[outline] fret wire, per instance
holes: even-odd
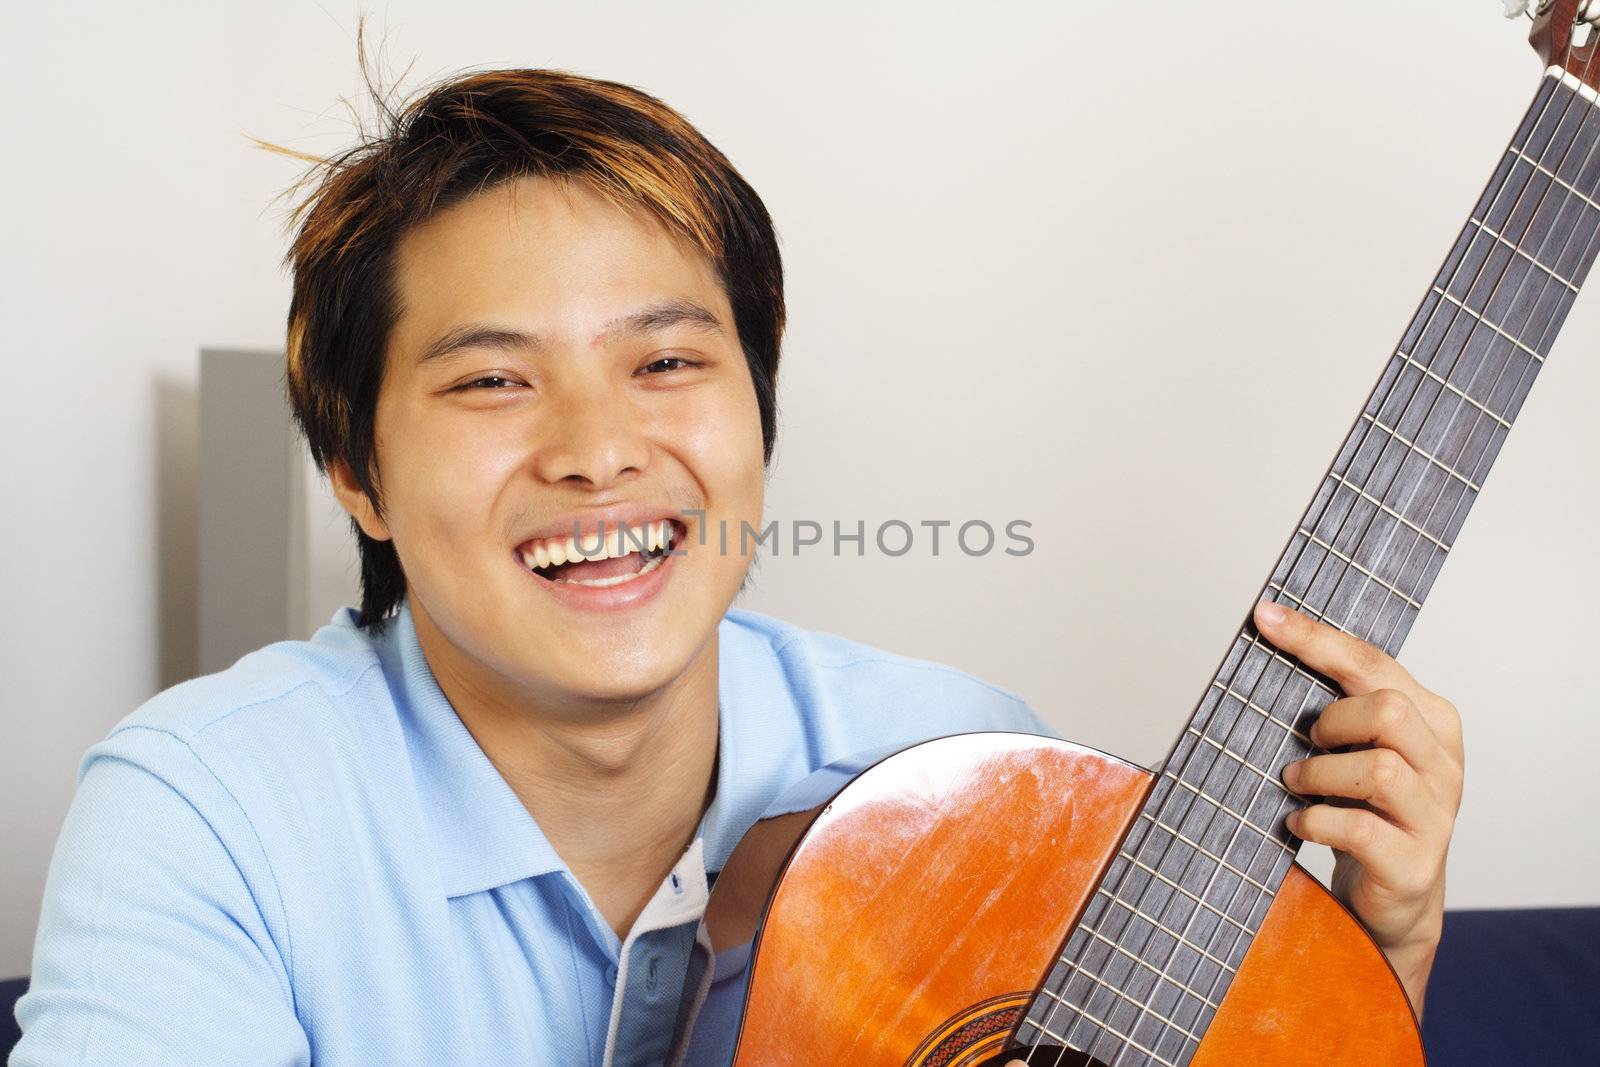
[[[1219,1004],[1163,971],[1157,968],[1122,945],[1087,924],[1080,923],[1077,929],[1082,929],[1091,937],[1101,942],[1134,962],[1137,966],[1145,968],[1175,987],[1189,994],[1215,1010],[1219,1008]],[[1123,993],[1123,998],[1132,1002],[1132,998]],[[1061,957],[1057,962],[1066,962],[1065,957]]]
[[[1305,537],[1345,563],[1349,566],[1392,594],[1420,609],[1421,604],[1416,602],[1391,584],[1378,577],[1327,542],[1302,528],[1297,528],[1297,534]]]
[[[1345,473],[1329,473],[1324,480],[1351,488],[1352,497],[1340,497],[1338,489],[1325,486],[1317,492],[1311,511],[1296,531],[1366,575],[1385,585],[1397,599],[1410,601],[1420,610],[1420,600],[1405,591],[1412,577],[1408,555],[1397,569],[1394,565],[1396,555],[1371,552],[1373,531],[1383,532],[1379,514],[1392,518],[1417,536],[1448,551],[1448,543],[1429,531],[1432,516],[1407,515],[1408,507],[1395,507],[1394,491],[1415,477],[1406,448],[1381,447],[1375,460],[1362,460],[1371,450],[1366,442],[1353,449],[1351,442],[1362,439],[1353,435],[1342,449],[1335,467],[1350,467]],[[1318,564],[1316,555],[1294,552],[1291,547],[1274,570],[1274,577],[1283,576],[1285,584],[1278,587],[1297,600],[1308,604],[1314,602],[1331,609],[1347,583],[1341,581],[1336,571],[1329,571],[1327,559]],[[1429,467],[1450,472],[1451,482],[1469,489],[1468,481],[1437,455]],[[1375,492],[1380,484],[1387,486],[1376,497],[1350,478],[1363,468],[1369,468],[1365,480]],[[1353,521],[1365,527],[1353,545],[1339,547]],[[1443,444],[1448,448],[1455,448],[1453,430],[1446,429]],[[1334,596],[1322,600],[1324,581],[1331,581]],[[1362,517],[1362,499],[1379,509]],[[1369,415],[1365,417],[1389,432],[1390,424]],[[1392,362],[1384,381],[1393,379],[1395,368],[1404,364]],[[1422,426],[1425,434],[1436,421],[1431,413]],[[1390,543],[1400,535],[1397,527],[1388,531]],[[1338,529],[1329,533],[1328,527],[1336,522]],[[1305,575],[1306,565],[1311,564],[1311,574]],[[1440,403],[1436,411],[1449,410]],[[1403,384],[1404,376],[1394,380]],[[1392,480],[1384,483],[1392,471]]]
[[[1330,472],[1326,477],[1351,490],[1421,536],[1425,538],[1447,553],[1451,546],[1443,541],[1436,538],[1379,499],[1366,492],[1364,487],[1356,485],[1342,475]]]
[[[1160,819],[1142,811],[1139,816],[1214,862],[1219,870],[1227,870],[1258,891],[1258,899],[1275,896],[1275,890],[1212,851],[1208,850]],[[1292,859],[1296,856],[1296,849],[1272,834],[1265,833],[1248,820],[1239,819],[1236,813],[1229,811],[1239,824],[1230,838],[1229,849],[1237,838],[1237,831],[1248,826],[1258,837],[1256,855],[1261,845],[1269,842],[1277,846],[1281,853]],[[1194,891],[1173,883],[1154,868],[1124,851],[1117,854],[1147,871],[1156,875],[1191,899],[1205,903]],[[1231,924],[1242,929],[1250,929],[1248,924],[1226,916]],[[1285,794],[1282,799],[1294,799],[1291,794]],[[1208,910],[1217,911],[1215,907],[1207,904]]]
[[[1538,374],[1538,363],[1531,363],[1518,373],[1517,389],[1513,395],[1522,394],[1525,381],[1529,388],[1532,382],[1528,382],[1528,376]],[[1565,309],[1557,309],[1542,328],[1538,338],[1542,341],[1553,328],[1557,328],[1565,317]],[[1578,260],[1579,267],[1583,267],[1586,262],[1592,262],[1592,254],[1594,250],[1595,237],[1600,237],[1600,229],[1584,241],[1584,253]],[[1486,448],[1474,462],[1474,475],[1478,467],[1482,466],[1490,454],[1490,448]],[[1562,243],[1562,250],[1558,251],[1557,260],[1565,253],[1566,248],[1571,245],[1571,232],[1567,233]],[[1458,499],[1451,510],[1450,522],[1454,522],[1454,516],[1459,510],[1464,499]],[[1496,385],[1509,368],[1509,362],[1500,368],[1496,377]],[[1541,235],[1539,242],[1541,246],[1548,241],[1554,229]],[[1586,164],[1594,154],[1595,146],[1590,146],[1586,156]],[[1530,324],[1533,317],[1533,310],[1530,310]],[[1432,507],[1437,507],[1438,502],[1436,498]],[[1563,72],[1563,83],[1565,83],[1565,72]],[[1550,340],[1554,345],[1554,335]],[[1571,286],[1575,292],[1577,286]],[[1582,168],[1579,168],[1579,173],[1582,173]]]
[[[1261,893],[1274,894],[1276,889],[1270,888],[1236,867],[1228,861],[1220,856],[1216,856],[1195,843],[1184,835],[1172,829],[1170,824],[1166,824],[1158,819],[1151,819],[1155,824],[1160,825],[1165,832],[1180,840],[1186,845],[1220,865],[1223,869],[1230,870],[1251,885],[1255,886]],[[1220,808],[1239,822],[1268,840],[1278,840],[1272,833],[1268,833],[1260,827],[1226,806],[1221,805],[1187,782],[1182,781],[1181,777],[1174,777],[1170,774],[1166,774],[1172,781],[1177,782],[1190,792],[1194,793],[1195,797],[1201,797],[1211,801],[1216,808]],[[1142,870],[1146,870],[1156,877],[1163,881],[1194,901],[1202,901],[1202,897],[1195,896],[1194,889],[1190,889],[1173,880],[1145,862],[1140,857],[1132,856],[1124,849],[1117,855],[1124,857]],[[1245,926],[1233,917],[1226,918],[1236,926]],[[1213,905],[1205,904],[1211,910],[1215,910]],[[1184,861],[1184,867],[1187,867],[1188,863]]]
[[[1390,506],[1389,499],[1395,487],[1404,487],[1407,481],[1405,474],[1405,460],[1402,459],[1381,498],[1373,496],[1344,475],[1332,473],[1325,476],[1325,483],[1329,481],[1347,487],[1422,539],[1448,554],[1450,545],[1432,534],[1414,519],[1406,517],[1403,510]],[[1420,610],[1421,601],[1417,596],[1407,593],[1398,583],[1410,573],[1410,567],[1416,544],[1409,545],[1405,555],[1401,557],[1393,581],[1385,579],[1367,567],[1363,566],[1341,550],[1331,547],[1333,543],[1325,537],[1318,537],[1313,540],[1346,563],[1354,563],[1357,570],[1382,584],[1397,599],[1409,602],[1413,608]],[[1337,516],[1341,526],[1334,536],[1339,537],[1348,525],[1358,514],[1356,501],[1351,501],[1347,507],[1338,500],[1337,489],[1333,489],[1325,499],[1323,489],[1319,491],[1313,503],[1314,512],[1317,500],[1325,500],[1317,520],[1319,528],[1327,523],[1330,515]],[[1330,613],[1310,605],[1325,568],[1320,564],[1312,568],[1313,572],[1309,579],[1304,579],[1306,586],[1304,594],[1291,590],[1288,585],[1268,580],[1268,587],[1279,591],[1289,598],[1324,617]],[[1354,551],[1363,554],[1377,525],[1377,513],[1368,516]],[[1384,568],[1397,557],[1387,552],[1379,552],[1374,561],[1375,567]],[[1303,555],[1288,570],[1286,581],[1294,580],[1305,561],[1311,558]],[[1424,558],[1420,583],[1425,583],[1429,572],[1436,568],[1433,556]],[[1369,477],[1372,482],[1380,480],[1385,461],[1380,458]],[[1471,480],[1452,476],[1452,482],[1467,487]],[[1430,508],[1427,514],[1419,517],[1428,525],[1435,508]],[[1398,528],[1388,531],[1388,543],[1392,543],[1398,532]],[[1285,572],[1285,564],[1281,560],[1273,573],[1280,574]],[[1330,624],[1352,633],[1349,627],[1329,620]],[[1306,527],[1302,524],[1297,530],[1297,535],[1306,536]],[[1293,552],[1286,552],[1282,560],[1290,559]],[[1342,581],[1335,580],[1335,588],[1342,588]],[[1325,604],[1329,607],[1333,606],[1331,597]],[[1444,470],[1437,462],[1430,465]],[[1388,427],[1380,421],[1379,425],[1387,431]],[[1380,604],[1378,613],[1383,613],[1384,607]],[[1343,451],[1349,452],[1348,442]],[[1484,425],[1480,419],[1475,425]],[[1383,454],[1388,455],[1385,447]]]
[[[1269,830],[1264,830],[1249,819],[1220,801],[1214,799],[1209,793],[1203,792],[1169,771],[1162,771],[1162,776],[1181,785],[1196,797],[1203,797],[1250,828],[1263,837],[1273,837]]]
[[[1318,620],[1340,631],[1353,636],[1357,636],[1350,629],[1329,617],[1323,610],[1317,608],[1304,599],[1288,591],[1282,586],[1268,581],[1268,587],[1280,593],[1282,597],[1292,601],[1300,608],[1316,616]]]
[[[1228,861],[1190,839],[1180,831],[1161,821],[1157,817],[1141,812],[1140,817],[1147,818],[1157,826],[1197,851],[1211,859],[1269,895],[1274,891],[1245,872],[1235,867]],[[1162,776],[1181,785],[1195,794],[1209,801],[1210,797],[1169,772],[1164,771]],[[1276,836],[1260,829],[1230,809],[1229,813],[1251,827],[1258,834],[1269,839],[1276,840]],[[1131,859],[1125,851],[1118,854]]]
[[[1483,221],[1475,217],[1471,217],[1468,222],[1500,243],[1509,247],[1517,254],[1524,256],[1536,267],[1549,275],[1576,295],[1580,289],[1556,270],[1544,264],[1522,248],[1519,244],[1510,240]]]
[[[1305,742],[1309,745],[1313,744],[1309,736],[1287,723],[1277,718],[1257,704],[1218,681],[1213,681],[1212,686],[1219,689],[1226,695],[1242,703],[1244,707],[1256,712],[1281,729]]]
[[[1306,670],[1298,661],[1287,656],[1272,646],[1259,644],[1259,634],[1254,638],[1248,638],[1256,649],[1268,653],[1269,658],[1283,664],[1289,669],[1311,683],[1313,687],[1320,689],[1330,696],[1335,697],[1339,695],[1337,690],[1330,686],[1322,679]]]
[[[1207,734],[1197,730],[1192,726],[1188,726],[1185,732],[1191,734],[1210,745],[1219,752],[1234,759],[1268,783],[1279,785],[1278,781],[1270,774],[1249,761],[1247,757],[1239,755]]]
[[[1304,598],[1288,591],[1286,586],[1281,587],[1269,582],[1269,587],[1279,588],[1283,595],[1302,604],[1308,604],[1315,594],[1318,583],[1324,580],[1325,574],[1324,567],[1328,565],[1331,558],[1347,564],[1343,572],[1327,571],[1326,576],[1332,578],[1325,606],[1331,610],[1337,600],[1345,579],[1352,571],[1365,574],[1365,569],[1350,567],[1351,561],[1341,553],[1328,551],[1325,542],[1320,547],[1325,548],[1322,557],[1302,557],[1316,560]],[[1324,616],[1329,625],[1355,636],[1351,624],[1357,621],[1348,613],[1340,613],[1344,621],[1334,621],[1325,617],[1336,613],[1327,611]],[[1349,608],[1354,609],[1359,601],[1359,593],[1352,602]],[[1397,591],[1388,589],[1400,599],[1408,599]]]
[[[1231,974],[1236,973],[1236,968],[1178,932],[1171,929],[1157,918],[1146,913],[1121,898],[1114,895],[1102,887],[1097,887],[1095,892],[1127,909],[1132,917],[1140,918],[1156,929],[1167,934],[1193,949],[1204,957],[1211,960]],[[1123,936],[1123,932],[1118,932],[1118,937]]]
[[[1179,1006],[1185,994],[1202,1005],[1197,1011],[1197,1019],[1209,1008],[1215,1015],[1218,1004],[1129,952],[1121,945],[1103,936],[1091,926],[1085,926],[1086,933],[1112,948],[1113,955],[1107,957],[1107,963],[1119,953],[1132,961],[1131,973],[1136,975],[1141,967],[1155,976],[1155,984],[1148,998],[1136,998],[1106,981],[1091,968],[1072,962],[1072,974],[1082,974],[1107,989],[1113,1000],[1106,1014],[1111,1015],[1123,1004],[1139,1009],[1140,1014],[1135,1016],[1135,1025],[1127,1028],[1133,1031],[1145,1010],[1158,1015],[1147,1001],[1159,993],[1161,981],[1177,992]],[[1047,983],[1039,991],[1053,1001],[1042,1024],[1032,1018],[1037,999],[1021,1025],[1031,1025],[1050,1036],[1065,1047],[1071,1047],[1071,1035],[1085,1018],[1115,1036],[1124,1037],[1120,1031],[1088,1010],[1087,1003],[1093,996],[1093,991],[1084,997],[1085,1005],[1079,1005],[1070,998],[1049,989]],[[1064,1006],[1080,1014],[1066,1029],[1066,1034],[1058,1034],[1048,1028],[1058,1006]],[[1083,1050],[1089,1051],[1102,1034],[1092,1034]],[[1057,963],[1069,963],[1065,954]],[[1191,1037],[1197,1046],[1200,1039]],[[1062,994],[1067,991],[1063,983]]]
[[[1512,424],[1487,406],[1476,401],[1447,378],[1440,375],[1429,366],[1420,363],[1403,351],[1397,351],[1396,357],[1438,382],[1446,389],[1456,394],[1459,399],[1492,419],[1507,430],[1512,429]]]
[[[1480,492],[1481,488],[1470,479],[1456,471],[1400,433],[1366,412],[1362,412],[1360,417],[1387,433],[1394,439],[1407,446],[1410,450],[1462,483],[1475,492]]]
[[[1123,855],[1134,865],[1181,893],[1239,930],[1251,934],[1255,932],[1247,924],[1240,922],[1227,913],[1165,875],[1155,868],[1136,858],[1129,857],[1124,851]],[[1139,818],[1147,819],[1159,826],[1162,824],[1146,813],[1141,812]],[[1113,899],[1121,901],[1121,898],[1113,895]],[[1105,891],[1097,887],[1097,891]]]
[[[1352,572],[1362,575],[1391,595],[1393,599],[1407,603],[1420,610],[1422,603],[1395,583],[1407,577],[1406,565],[1410,560],[1402,560],[1393,580],[1385,579],[1325,538],[1314,535],[1298,526],[1295,535],[1306,539],[1326,553],[1319,563],[1327,563],[1326,556],[1331,556],[1346,565],[1346,570],[1333,580],[1334,592],[1342,583],[1344,578]],[[1268,583],[1269,588],[1278,588],[1287,596],[1298,601],[1309,600],[1322,576],[1322,571],[1319,565],[1308,580],[1305,598],[1274,581]],[[1372,564],[1376,567],[1385,567],[1395,558],[1387,550],[1387,543],[1384,551],[1377,552]],[[1365,536],[1373,527],[1376,517],[1369,517],[1367,526],[1354,550],[1359,552],[1367,543]],[[1343,516],[1339,529],[1334,536],[1339,536],[1355,512],[1353,508]],[[1339,629],[1351,632],[1348,626],[1340,624]],[[1303,556],[1301,560],[1318,558],[1314,556]],[[1297,562],[1294,569],[1300,569],[1301,563]],[[1328,603],[1330,607],[1334,598],[1330,596]],[[1392,541],[1394,531],[1389,532]]]
[[[1462,312],[1487,327],[1493,332],[1515,345],[1536,360],[1542,363],[1545,358],[1521,340],[1468,306],[1461,300],[1437,286],[1433,286],[1431,291],[1453,304]]]
[[[1092,981],[1132,1003],[1138,1004],[1144,1012],[1197,1043],[1202,1039],[1186,1027],[1149,1006],[1138,1001],[1132,1001],[1116,987],[1109,984],[1102,978],[1086,970],[1081,972]],[[1072,1011],[1083,1011],[1073,1001],[1045,987],[1040,991],[1046,996]]]
[[[1570,301],[1573,295],[1565,286],[1553,284],[1551,275],[1509,251],[1499,243],[1479,237],[1470,226],[1462,228],[1462,239],[1467,245],[1459,251],[1461,272],[1451,279],[1439,279],[1435,285],[1475,314],[1538,352],[1528,335],[1529,313]],[[1529,231],[1530,239],[1545,226],[1544,207],[1540,207]],[[1482,268],[1472,281],[1465,280],[1465,272]]]
[[[1508,152],[1517,157],[1537,171],[1548,177],[1554,185],[1559,186],[1575,197],[1582,203],[1595,210],[1600,212],[1600,205],[1571,185],[1564,181],[1538,161],[1532,159],[1518,149],[1509,147]]]
[[[1252,876],[1236,868],[1230,863],[1215,856],[1202,846],[1188,839],[1186,835],[1174,831],[1146,813],[1141,813],[1145,818],[1158,827],[1195,850],[1197,854],[1206,855],[1214,860],[1219,866],[1214,866],[1207,885],[1214,883],[1216,874],[1224,867],[1240,879],[1240,884],[1231,897],[1236,900],[1247,885],[1252,885],[1263,892],[1258,892],[1248,908],[1251,914],[1260,906],[1262,901],[1272,897],[1272,892]],[[1139,859],[1123,851],[1121,858],[1132,865],[1145,870],[1151,875],[1194,901],[1209,912],[1215,913],[1225,922],[1240,929],[1243,936],[1235,940],[1235,948],[1241,945],[1248,947],[1248,938],[1254,934],[1246,924],[1241,924],[1230,915],[1218,909],[1202,898],[1195,898],[1192,893],[1170,880],[1158,870],[1150,867]],[[1172,936],[1178,937],[1193,948],[1204,953],[1203,957],[1197,958],[1191,973],[1200,966],[1202,959],[1208,958],[1217,963],[1215,955],[1195,944],[1192,939],[1174,933],[1161,924],[1152,922],[1152,931],[1146,935],[1146,944],[1148,944],[1155,928],[1159,927]],[[1151,968],[1149,964],[1122,946],[1113,943],[1113,947],[1125,955],[1165,978],[1169,982],[1173,981],[1172,976],[1165,968]],[[1304,675],[1316,688],[1321,688],[1321,684],[1314,677],[1299,670],[1296,664],[1275,654],[1268,656],[1268,662],[1277,659],[1293,670]],[[1253,830],[1265,840],[1278,840],[1274,835],[1266,834],[1252,824],[1248,818],[1237,818],[1234,834],[1236,838],[1238,830],[1245,825],[1251,825]],[[1279,748],[1291,733],[1298,733],[1294,728],[1274,721],[1280,731]],[[1064,956],[1059,962],[1065,964],[1074,971],[1083,971],[1087,972],[1088,968]],[[1086,926],[1087,932],[1103,941],[1110,942],[1090,925],[1079,923]],[[1186,982],[1174,982],[1175,986],[1193,994],[1193,988]],[[1103,894],[1127,906],[1127,902],[1120,899],[1113,893]],[[1195,912],[1191,912],[1190,916],[1185,921],[1185,930],[1192,924]],[[1148,916],[1136,908],[1129,908],[1130,914],[1140,914],[1148,920]],[[1215,938],[1217,931],[1223,928],[1220,924],[1207,939],[1208,943]],[[1207,1004],[1213,1004],[1209,997],[1201,996],[1200,999]],[[1187,788],[1188,784],[1175,778]],[[1268,720],[1274,717],[1263,713]],[[1124,928],[1131,923],[1131,919],[1124,924]],[[1277,842],[1281,847],[1285,847],[1281,842]],[[1215,987],[1216,979],[1211,984]],[[1177,946],[1175,941],[1174,954]],[[1069,974],[1066,980],[1071,980]],[[1141,900],[1144,894],[1140,893]],[[1308,694],[1313,690],[1308,689]],[[1247,650],[1244,654],[1249,655]]]
[[[1329,626],[1358,639],[1364,639],[1361,635],[1340,622],[1324,611],[1292,594],[1284,591],[1278,586],[1269,582],[1269,587],[1279,592],[1284,599],[1292,602],[1300,611]],[[1389,603],[1397,600],[1385,590],[1379,590],[1382,599],[1374,613],[1374,621],[1383,614],[1383,609]],[[1358,607],[1369,598],[1366,590],[1357,594],[1353,607]],[[1337,700],[1338,694],[1328,694]]]
[[[1154,1059],[1165,1067],[1178,1067],[1155,1052],[1145,1048],[1132,1038],[1119,1032],[1114,1028],[1100,1020],[1085,1009],[1077,1008],[1079,1015],[1088,1019],[1105,1031]],[[1043,1023],[1031,1021],[1027,1024],[1032,1026],[1066,1048],[1073,1048],[1068,1038],[1055,1032]]]
[[[1406,595],[1393,586],[1385,586],[1383,590],[1386,594],[1399,594],[1410,608],[1420,613],[1422,604],[1420,599],[1422,586],[1431,581],[1430,572],[1434,573],[1435,555],[1441,546],[1430,540],[1426,555],[1416,575],[1417,593],[1413,595]],[[1483,414],[1487,414],[1509,432],[1510,424],[1473,404],[1476,413],[1469,415],[1471,422],[1462,443],[1462,458],[1482,420]],[[1423,542],[1416,538],[1412,543],[1404,548],[1404,555],[1400,558],[1398,574],[1406,574],[1418,547]],[[1380,555],[1388,559],[1392,553],[1399,553],[1400,549],[1391,547],[1394,541],[1395,531],[1391,528],[1383,537]],[[1451,510],[1450,522],[1454,522],[1454,517],[1464,503],[1469,507],[1475,497],[1465,493],[1457,498]],[[1424,520],[1432,516],[1444,494],[1444,486],[1435,493]],[[1357,548],[1366,543],[1374,528],[1371,518],[1360,536]],[[1458,404],[1456,410],[1451,413],[1446,424],[1446,435],[1464,408]],[[1494,361],[1486,358],[1474,368],[1473,381]],[[1417,481],[1407,487],[1408,494],[1407,501],[1414,499],[1423,482]],[[1509,359],[1499,364],[1495,372],[1497,382],[1512,363]],[[1368,634],[1383,615],[1384,607],[1380,604],[1368,629]],[[1370,586],[1366,586],[1357,595],[1357,605],[1367,598]],[[1478,465],[1474,461],[1473,470],[1464,481],[1481,488],[1481,484],[1470,477]],[[1398,484],[1402,480],[1398,470],[1391,483]],[[1486,452],[1494,447],[1492,442],[1484,447]],[[1356,634],[1357,638],[1366,639],[1367,634]],[[1430,409],[1427,418],[1432,418],[1434,409]],[[1536,367],[1538,363],[1529,363],[1529,367]],[[1398,618],[1405,618],[1403,609]],[[1437,405],[1438,397],[1434,397],[1434,404]]]
[[[1076,966],[1059,990],[1049,990],[1047,985],[1041,989],[1063,1004],[1075,1007],[1070,995],[1070,980],[1080,974],[1103,987],[1120,1000],[1164,1018],[1164,1014],[1156,1011],[1153,1003],[1162,991],[1163,983],[1175,996],[1174,1012],[1183,1006],[1185,998],[1195,1002],[1195,1013],[1197,1018],[1220,1010],[1220,1000],[1214,1000],[1129,950],[1127,946],[1089,925],[1084,929],[1092,938],[1117,951],[1108,953],[1100,965],[1087,964]],[[1152,981],[1149,991],[1137,996],[1114,982],[1124,982],[1130,986],[1138,978],[1142,978],[1141,971],[1148,973]],[[1128,976],[1117,979],[1108,971],[1119,955],[1130,961]],[[1219,967],[1225,967],[1229,973],[1236,973],[1236,968],[1206,952],[1205,957]],[[1202,951],[1198,945],[1185,941],[1197,952]],[[1165,930],[1170,936],[1178,937],[1173,931]],[[1108,973],[1098,973],[1098,968],[1107,969]],[[1085,1002],[1091,998],[1091,993],[1084,996]],[[1057,963],[1067,962],[1063,956]]]

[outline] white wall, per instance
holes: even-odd
[[[768,515],[788,519],[1030,519],[1038,548],[1031,557],[765,558],[749,606],[914,655],[949,661],[1018,690],[1076,738],[1147,764],[1158,760],[1194,703],[1535,89],[1537,61],[1493,2],[1038,4],[999,12],[960,5],[561,4],[395,2],[372,13],[393,73],[415,58],[407,88],[468,67],[552,65],[638,84],[680,108],[729,154],[767,199],[785,241],[792,320],[781,383],[782,433]],[[288,290],[276,193],[298,175],[294,163],[251,148],[244,134],[328,153],[350,138],[339,95],[358,96],[351,4],[280,2],[11,7],[3,17],[4,197],[0,572],[8,611],[0,627],[0,975],[26,972],[45,869],[82,751],[143,699],[193,672],[195,368],[199,347],[281,347]],[[1600,512],[1594,496],[1600,300],[1581,301],[1402,657],[1421,681],[1457,701],[1466,719],[1470,773],[1451,869],[1452,906],[1600,903],[1600,857],[1579,812],[1599,731],[1589,671],[1599,573],[1588,536]],[[323,517],[317,560],[334,603],[346,596],[344,524]]]

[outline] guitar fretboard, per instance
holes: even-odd
[[[1261,594],[1397,654],[1417,616],[1600,248],[1600,112],[1594,93],[1560,68],[1552,68],[1293,534]],[[1282,766],[1311,753],[1310,724],[1340,693],[1331,681],[1268,646],[1248,621],[1236,637],[1167,760],[1147,801],[1016,1032],[1018,1044],[1080,1049],[1109,1064],[1185,1065],[1195,1052],[1300,846],[1283,821],[1301,802],[1279,783]],[[1040,1049],[1029,1063],[1068,1062]]]

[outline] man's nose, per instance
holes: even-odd
[[[547,482],[577,481],[592,489],[605,489],[644,469],[648,461],[648,443],[640,422],[642,417],[625,398],[610,390],[563,390],[546,409],[546,418],[541,420],[541,444],[535,458],[536,473]]]

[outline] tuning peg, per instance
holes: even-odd
[[[1520,17],[1527,13],[1530,0],[1502,0],[1504,8],[1504,15],[1508,20]]]

